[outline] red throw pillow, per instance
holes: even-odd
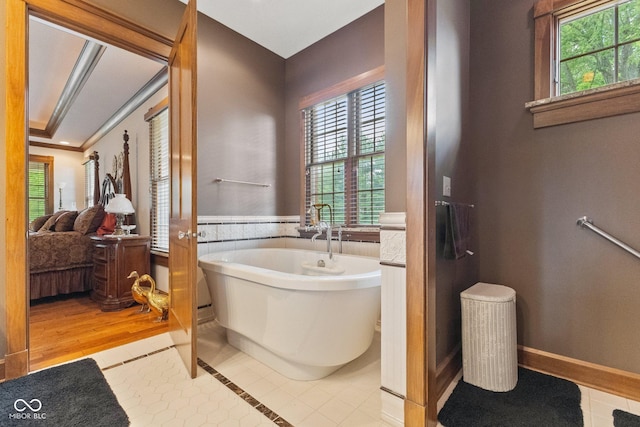
[[[116,215],[112,213],[106,213],[100,226],[97,231],[97,234],[101,236],[108,234],[112,234],[115,229],[116,221]]]

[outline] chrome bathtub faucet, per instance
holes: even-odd
[[[332,239],[332,225],[324,221],[322,221],[315,225],[316,233],[312,236],[311,240],[312,244],[317,238],[317,237],[321,236],[323,232],[326,232],[327,250],[329,257],[330,261],[333,256],[331,243]]]
[[[310,242],[314,243],[317,237],[322,235],[323,231],[326,232],[327,247],[327,251],[329,255],[329,259],[332,260],[333,256],[332,245],[333,237],[332,230],[333,214],[331,205],[322,203],[312,204],[310,211],[309,211],[312,215],[311,220],[311,228],[317,231],[312,237]],[[330,222],[320,221],[321,211],[324,207],[328,207],[330,214]],[[340,224],[338,231],[339,253],[342,253],[342,227]],[[316,215],[313,215],[314,210]],[[307,225],[307,230],[310,230]]]

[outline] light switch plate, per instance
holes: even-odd
[[[446,176],[443,176],[443,196],[450,197],[451,197],[451,178]]]

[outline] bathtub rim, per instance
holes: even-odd
[[[337,258],[352,258],[369,260],[377,265],[377,269],[367,272],[354,274],[334,275],[305,275],[282,272],[232,261],[217,259],[227,254],[235,252],[270,251],[293,251],[316,255],[323,259],[328,258],[327,252],[292,248],[249,248],[216,252],[202,255],[198,259],[198,265],[206,275],[207,269],[212,272],[246,280],[265,286],[300,291],[335,291],[381,287],[381,270],[378,258],[348,254],[333,254]]]

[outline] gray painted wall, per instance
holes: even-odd
[[[407,43],[404,31],[399,30],[406,27],[407,4],[405,0],[385,0],[385,28],[394,30],[385,31],[385,44],[384,49],[386,93],[386,115],[385,188],[394,190],[385,192],[385,207],[387,212],[406,212],[407,176],[406,168],[407,162],[407,152],[406,148],[407,132],[406,107]]]
[[[592,233],[576,226],[576,220],[583,215],[590,215],[600,227],[640,249],[640,197],[637,190],[640,179],[640,114],[633,114],[536,130],[532,126],[532,117],[523,105],[533,97],[533,53],[534,41],[532,11],[535,0],[473,0],[471,4],[471,139],[475,147],[477,174],[476,196],[479,231],[479,279],[506,285],[516,289],[519,342],[526,346],[633,372],[640,373],[640,261]]]
[[[278,180],[278,172],[284,165],[279,154],[280,147],[284,142],[284,83],[285,63],[284,59],[204,15],[199,15],[198,32],[198,215],[275,215],[284,213],[278,206],[277,196],[284,187]],[[212,181],[217,178],[269,184],[268,188],[228,183],[217,184]]]
[[[469,0],[446,0],[437,2],[436,53],[436,141],[435,149],[436,179],[436,190],[439,200],[470,204],[476,203],[474,191],[476,182],[472,143],[469,132]],[[436,357],[437,363],[457,348],[461,340],[460,292],[474,284],[477,277],[477,257],[468,255],[458,260],[445,259],[443,255],[446,227],[447,207],[436,207],[436,324]],[[451,197],[444,197],[443,192],[443,175],[451,178]],[[477,228],[475,209],[471,209],[471,218],[473,226],[472,231]],[[470,250],[475,251],[478,245],[474,234]]]

